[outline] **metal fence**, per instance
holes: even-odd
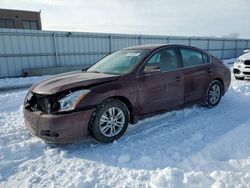
[[[0,78],[6,77],[21,76],[24,69],[44,68],[55,67],[76,66],[80,65],[85,66],[92,64],[104,56],[118,49],[135,45],[146,44],[151,44],[155,43],[160,44],[182,44],[195,46],[204,50],[221,59],[234,58],[241,54],[243,50],[250,47],[250,40],[246,39],[232,39],[216,38],[194,37],[159,36],[145,35],[110,34],[102,33],[59,32],[45,31],[22,30],[16,29],[0,29]]]

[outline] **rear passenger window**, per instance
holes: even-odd
[[[196,66],[199,65],[203,64],[203,58],[201,52],[196,50],[190,49],[186,49],[182,48],[184,49],[180,49],[183,62],[183,66],[186,67]]]
[[[209,63],[210,61],[209,56],[207,54],[203,53],[202,54],[204,63]]]

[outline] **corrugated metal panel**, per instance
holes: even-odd
[[[0,77],[4,77],[19,76],[23,74],[23,69],[62,66],[74,66],[78,65],[87,66],[92,64],[109,53],[122,48],[143,44],[180,44],[196,46],[196,47],[201,48],[220,58],[232,58],[241,54],[243,50],[250,47],[250,40],[234,39],[205,38],[193,37],[160,36],[148,35],[134,35],[118,34],[96,33],[66,32],[38,31],[15,29],[0,29]]]
[[[209,49],[223,49],[223,40],[216,40],[213,39],[209,40]],[[218,56],[219,58],[221,57],[219,56]]]
[[[248,47],[246,48],[250,48],[250,40],[248,40]]]
[[[237,42],[237,48],[239,48],[243,49],[247,48],[247,41],[239,40]]]
[[[236,50],[236,57],[240,56],[241,55],[242,55],[244,50],[240,49]]]
[[[229,41],[224,41],[224,49],[235,49],[236,47],[236,41],[234,40],[227,40]]]
[[[200,48],[204,50],[207,50],[208,44],[208,40],[202,39],[195,39],[197,40],[192,40],[190,41],[190,45],[193,46]]]
[[[208,52],[212,55],[216,57],[222,57],[223,51],[224,50],[211,50],[211,48]]]
[[[169,44],[176,44],[189,45],[190,41],[189,39],[174,38],[169,38]]]
[[[227,59],[234,58],[234,56],[235,50],[225,50],[224,53],[224,58]]]

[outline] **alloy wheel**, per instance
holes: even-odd
[[[219,101],[221,94],[221,90],[219,85],[216,84],[212,86],[209,91],[209,100],[211,104],[215,104]]]
[[[123,112],[120,108],[115,107],[111,107],[104,111],[99,120],[99,128],[102,134],[108,137],[112,137],[115,136],[120,133],[125,123],[125,116]]]

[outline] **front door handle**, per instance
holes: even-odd
[[[177,83],[178,82],[181,80],[181,76],[177,76],[176,79]]]

